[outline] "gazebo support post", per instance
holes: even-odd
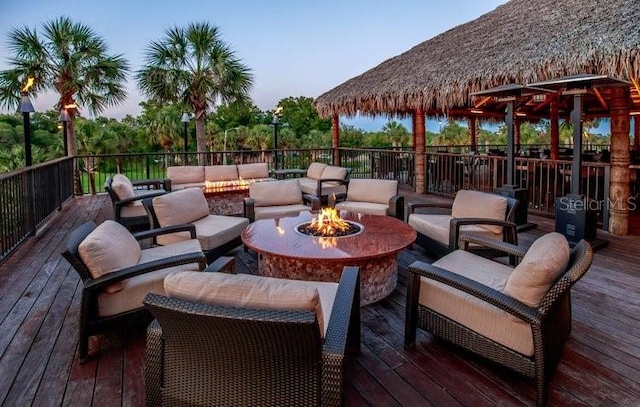
[[[507,132],[507,166],[506,183],[495,190],[495,193],[512,198],[518,199],[519,203],[516,209],[514,220],[519,231],[529,230],[538,226],[528,221],[528,204],[529,202],[527,189],[521,188],[515,181],[515,152],[516,154],[515,141],[514,126],[516,122],[515,117],[515,97],[504,98],[507,103],[507,111],[505,121]]]
[[[611,100],[610,104],[611,118],[611,164],[609,198],[609,202],[604,202],[605,205],[609,205],[610,213],[608,229],[612,235],[623,236],[628,234],[628,226],[629,208],[636,203],[631,200],[630,191],[629,165],[630,161],[629,140],[630,127],[629,104],[629,90],[624,87],[616,87],[611,89]],[[634,134],[639,134],[636,128]],[[635,124],[637,128],[637,115]]]
[[[339,149],[340,139],[339,116],[335,113],[332,117],[332,138],[333,160],[333,165],[340,166],[340,153]]]
[[[413,112],[415,125],[414,132],[416,142],[415,145],[415,168],[416,192],[421,194],[426,192],[425,185],[425,113],[422,108],[418,108]]]
[[[416,116],[415,114],[411,116],[412,122],[412,150],[415,154],[416,150]]]
[[[470,147],[471,151],[476,152],[477,152],[477,117],[473,116],[469,118],[470,140]]]
[[[555,92],[554,94],[547,97],[551,97],[550,106],[550,160],[559,160],[559,119],[558,100],[558,96]]]
[[[633,150],[637,153],[640,149],[640,118],[637,114],[635,117],[634,115],[634,135]]]

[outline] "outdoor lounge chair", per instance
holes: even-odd
[[[231,275],[220,273],[177,273],[164,280],[167,296],[149,294],[144,302],[156,319],[148,328],[145,363],[147,405],[259,406],[340,406],[343,401],[343,377],[347,350],[358,351],[360,344],[360,316],[359,269],[345,266],[340,283],[287,280],[243,274]]]
[[[464,242],[486,245],[516,256],[523,261],[515,268],[460,250],[454,251],[432,264],[415,262],[410,266],[406,301],[405,349],[414,348],[418,327],[524,375],[536,379],[538,406],[545,406],[548,398],[548,385],[561,357],[564,344],[571,330],[571,312],[570,289],[590,267],[592,260],[592,249],[588,242],[581,240],[571,251],[565,236],[555,232],[539,237],[526,252],[520,247],[481,236],[462,236]]]
[[[513,222],[518,200],[500,195],[476,191],[459,190],[452,204],[411,203],[407,204],[408,212],[407,222],[417,231],[416,243],[432,254],[441,257],[458,249],[460,236],[469,233],[483,235],[517,245],[517,225]],[[491,248],[471,246],[468,250],[489,257],[493,257],[504,254]],[[447,209],[449,213],[445,214],[425,213],[415,212],[420,208],[434,208]]]
[[[244,215],[251,222],[261,219],[270,219],[277,218],[289,215],[297,215],[302,211],[315,210],[320,209],[320,201],[315,197],[309,200],[310,206],[304,205],[302,192],[298,179],[292,180],[283,180],[277,181],[252,183],[249,187],[249,197],[243,200]]]
[[[205,257],[198,241],[194,239],[195,231],[193,226],[180,226],[172,228],[140,232],[133,235],[121,225],[109,219],[98,226],[92,221],[85,223],[71,233],[66,243],[66,249],[62,254],[80,276],[83,282],[79,328],[79,356],[81,363],[87,359],[89,336],[115,330],[122,330],[129,326],[146,326],[151,319],[149,314],[142,304],[145,295],[150,292],[164,294],[163,283],[164,277],[172,271],[189,270],[202,270],[206,265]],[[141,249],[138,242],[167,232],[186,231],[191,234],[192,239],[168,246]]]
[[[132,181],[123,174],[116,174],[112,177],[106,179],[105,185],[105,189],[109,195],[112,202],[114,216],[114,220],[129,228],[135,227],[149,229],[149,220],[145,209],[142,203],[143,199],[164,194],[168,191],[167,180],[153,179],[147,179]]]
[[[404,197],[398,195],[398,181],[394,180],[364,179],[353,179],[349,182],[345,201],[334,204],[336,209],[359,213],[369,214],[373,215],[392,216],[404,221]]]

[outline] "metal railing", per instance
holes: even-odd
[[[73,158],[61,158],[49,162],[14,171],[0,176],[0,263],[11,253],[28,237],[34,235],[39,227],[43,225],[53,213],[60,209],[65,201],[73,196]]]

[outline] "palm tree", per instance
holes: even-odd
[[[206,140],[205,117],[207,112],[218,101],[229,103],[236,101],[249,101],[248,94],[253,84],[253,76],[250,70],[235,56],[235,52],[222,40],[218,28],[207,23],[194,23],[185,28],[177,27],[167,30],[165,38],[151,42],[146,52],[146,63],[136,76],[139,88],[147,96],[161,102],[182,102],[192,107],[195,114],[197,147],[199,153],[206,152]],[[204,165],[204,154],[199,154],[199,159]]]
[[[15,108],[19,101],[22,85],[29,78],[35,78],[35,83],[28,93],[35,94],[53,90],[60,96],[54,108],[58,111],[66,106],[78,105],[86,108],[95,115],[103,111],[106,107],[116,105],[124,101],[126,97],[124,83],[129,66],[121,55],[108,55],[105,41],[87,26],[80,23],[74,23],[67,16],[43,23],[41,37],[35,30],[25,27],[12,30],[9,35],[9,47],[14,56],[9,60],[11,69],[0,72],[0,104],[7,108]],[[77,150],[73,120],[77,113],[76,108],[69,108],[70,121],[68,125],[68,143],[70,155],[75,155]]]

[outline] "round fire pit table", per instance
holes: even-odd
[[[337,237],[318,237],[306,235],[295,230],[298,225],[309,222],[318,215],[305,211],[296,216],[258,220],[248,226],[242,233],[241,237],[244,244],[259,254],[259,274],[263,276],[303,280],[338,282],[344,266],[356,266],[360,268],[361,290],[361,303],[364,305],[378,301],[389,295],[397,285],[397,253],[412,244],[416,238],[416,232],[411,226],[393,217],[369,215],[340,211],[341,218],[361,225],[364,229],[356,235]]]

